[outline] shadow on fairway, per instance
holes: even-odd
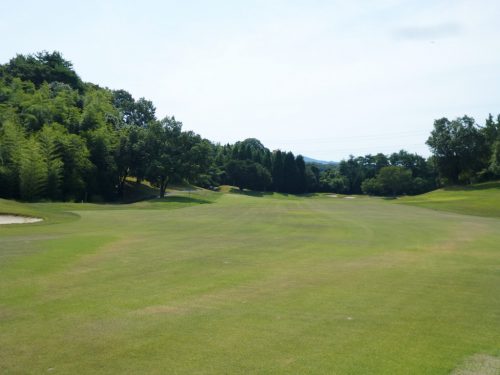
[[[283,197],[285,198],[292,197],[290,198],[297,197],[313,197],[319,195],[315,193],[294,194],[279,192],[256,191],[250,190],[241,190],[237,188],[231,188],[228,193],[244,195],[254,197],[259,197],[274,196],[278,195]]]
[[[479,190],[496,189],[500,189],[500,181],[495,181],[493,182],[489,182],[472,185],[453,186],[445,187],[444,186],[443,190],[448,191],[474,191]]]
[[[177,203],[193,205],[200,204],[210,204],[215,202],[208,200],[194,197],[178,196],[167,196],[164,198],[157,198],[150,201],[157,203],[163,203],[167,204],[172,203]]]
[[[242,190],[235,188],[231,188],[229,191],[229,192],[234,194],[238,194],[255,197],[260,197],[269,196],[273,195],[273,192],[267,192],[248,190]]]

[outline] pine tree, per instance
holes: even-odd
[[[298,173],[295,158],[292,152],[288,152],[285,156],[284,161],[284,191],[288,193],[298,193]]]
[[[302,156],[303,155],[298,155],[295,160],[296,164],[297,173],[296,190],[297,193],[305,193],[307,188],[306,172],[306,168],[304,160]]]
[[[284,191],[284,165],[283,154],[279,149],[273,154],[272,165],[272,170],[273,188],[275,191],[282,192]]]

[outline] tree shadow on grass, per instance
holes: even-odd
[[[164,198],[157,198],[151,201],[154,201],[152,202],[165,203],[177,203],[194,205],[197,204],[210,204],[215,202],[212,202],[212,201],[195,197],[177,196],[168,196],[168,195]]]
[[[238,194],[255,197],[259,197],[270,196],[274,194],[273,192],[258,191],[248,190],[241,190],[237,188],[231,188],[229,191],[229,192],[234,194]]]
[[[244,195],[254,197],[261,197],[272,196],[276,194],[283,197],[313,197],[319,195],[316,193],[310,193],[296,194],[280,192],[265,191],[261,191],[247,190],[248,189],[241,190],[237,188],[231,188],[229,191],[230,193]]]

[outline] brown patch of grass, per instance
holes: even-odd
[[[452,371],[451,375],[500,375],[500,358],[484,354],[476,354],[466,359],[464,363],[459,367]]]
[[[179,314],[181,315],[186,313],[187,309],[180,306],[159,305],[157,306],[149,306],[141,310],[137,311],[137,313],[142,314],[148,315],[161,314]]]

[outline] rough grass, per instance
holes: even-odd
[[[43,223],[0,227],[0,373],[123,374],[225,374],[247,373],[280,374],[449,374],[478,353],[494,357],[500,355],[500,248],[500,220],[418,208],[377,199],[362,198],[350,200],[327,197],[299,197],[274,194],[259,196],[198,192],[128,205],[24,204],[0,200],[0,211],[46,217]]]

